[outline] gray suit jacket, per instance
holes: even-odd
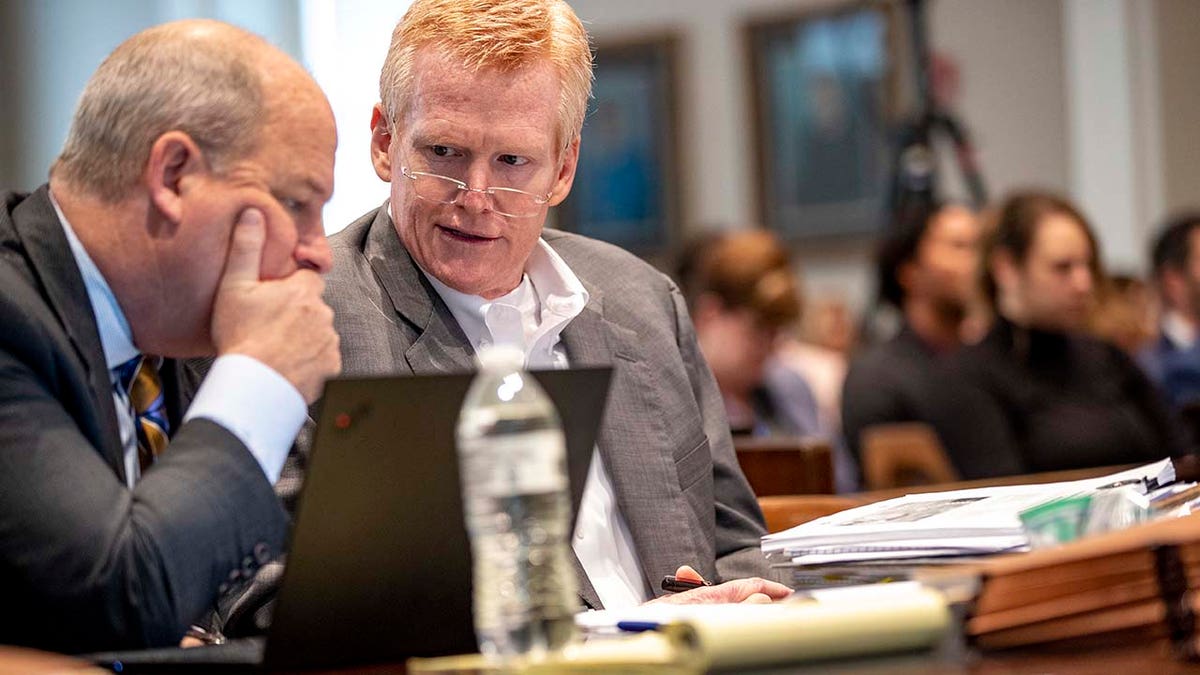
[[[681,294],[668,278],[634,256],[616,247],[575,235],[548,230],[542,235],[579,277],[591,296],[586,308],[563,330],[562,339],[573,366],[612,365],[615,373],[598,438],[599,455],[614,483],[617,499],[642,564],[647,589],[657,596],[661,579],[682,564],[694,565],[706,578],[720,580],[769,574],[759,546],[765,528],[755,498],[738,466],[716,384],[700,354]],[[450,312],[403,247],[385,207],[364,216],[331,239],[335,262],[325,297],[335,311],[335,324],[341,338],[344,372],[349,375],[462,372],[473,369],[474,350]],[[582,599],[591,607],[600,607],[599,598],[579,566]]]

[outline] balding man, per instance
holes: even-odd
[[[0,642],[74,651],[175,644],[218,595],[275,555],[284,542],[286,517],[272,490],[294,436],[325,378],[339,372],[338,341],[321,294],[331,261],[320,213],[331,192],[336,138],[331,110],[320,90],[296,63],[257,37],[219,22],[189,21],[152,28],[121,44],[97,70],[82,95],[65,147],[50,172],[50,183],[29,194],[4,193],[0,222],[0,551]],[[177,358],[216,355],[205,384],[193,392],[193,375]]]

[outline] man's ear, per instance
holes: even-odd
[[[580,146],[580,139],[577,135],[565,148],[561,166],[551,191],[549,206],[556,206],[565,200],[571,189],[577,168]]]
[[[379,178],[385,182],[391,182],[393,171],[389,152],[393,139],[391,129],[381,103],[377,103],[373,108],[371,119],[371,146],[370,151],[372,163]]]
[[[209,173],[210,167],[201,149],[189,135],[181,131],[168,131],[157,138],[151,147],[143,176],[143,181],[152,204],[172,223],[179,223],[183,216],[183,195],[185,184],[189,179]]]

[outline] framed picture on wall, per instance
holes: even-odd
[[[878,4],[857,3],[845,7],[750,23],[745,33],[752,75],[752,105],[755,117],[756,179],[759,221],[790,239],[875,232],[881,225],[889,183],[891,146],[889,127],[893,64],[891,18]]]
[[[664,254],[674,241],[679,215],[677,168],[677,115],[675,87],[675,53],[677,41],[672,35],[617,44],[599,44],[596,51],[593,93],[583,128],[579,164],[571,193],[558,210],[558,227],[606,241],[646,257]]]

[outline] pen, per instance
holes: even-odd
[[[681,592],[705,586],[712,586],[711,582],[686,578],[680,578],[673,575],[667,575],[662,578],[661,587],[662,589],[669,592]]]
[[[660,626],[659,622],[643,621],[619,621],[616,625],[619,630],[624,632],[637,633],[658,630]]]

